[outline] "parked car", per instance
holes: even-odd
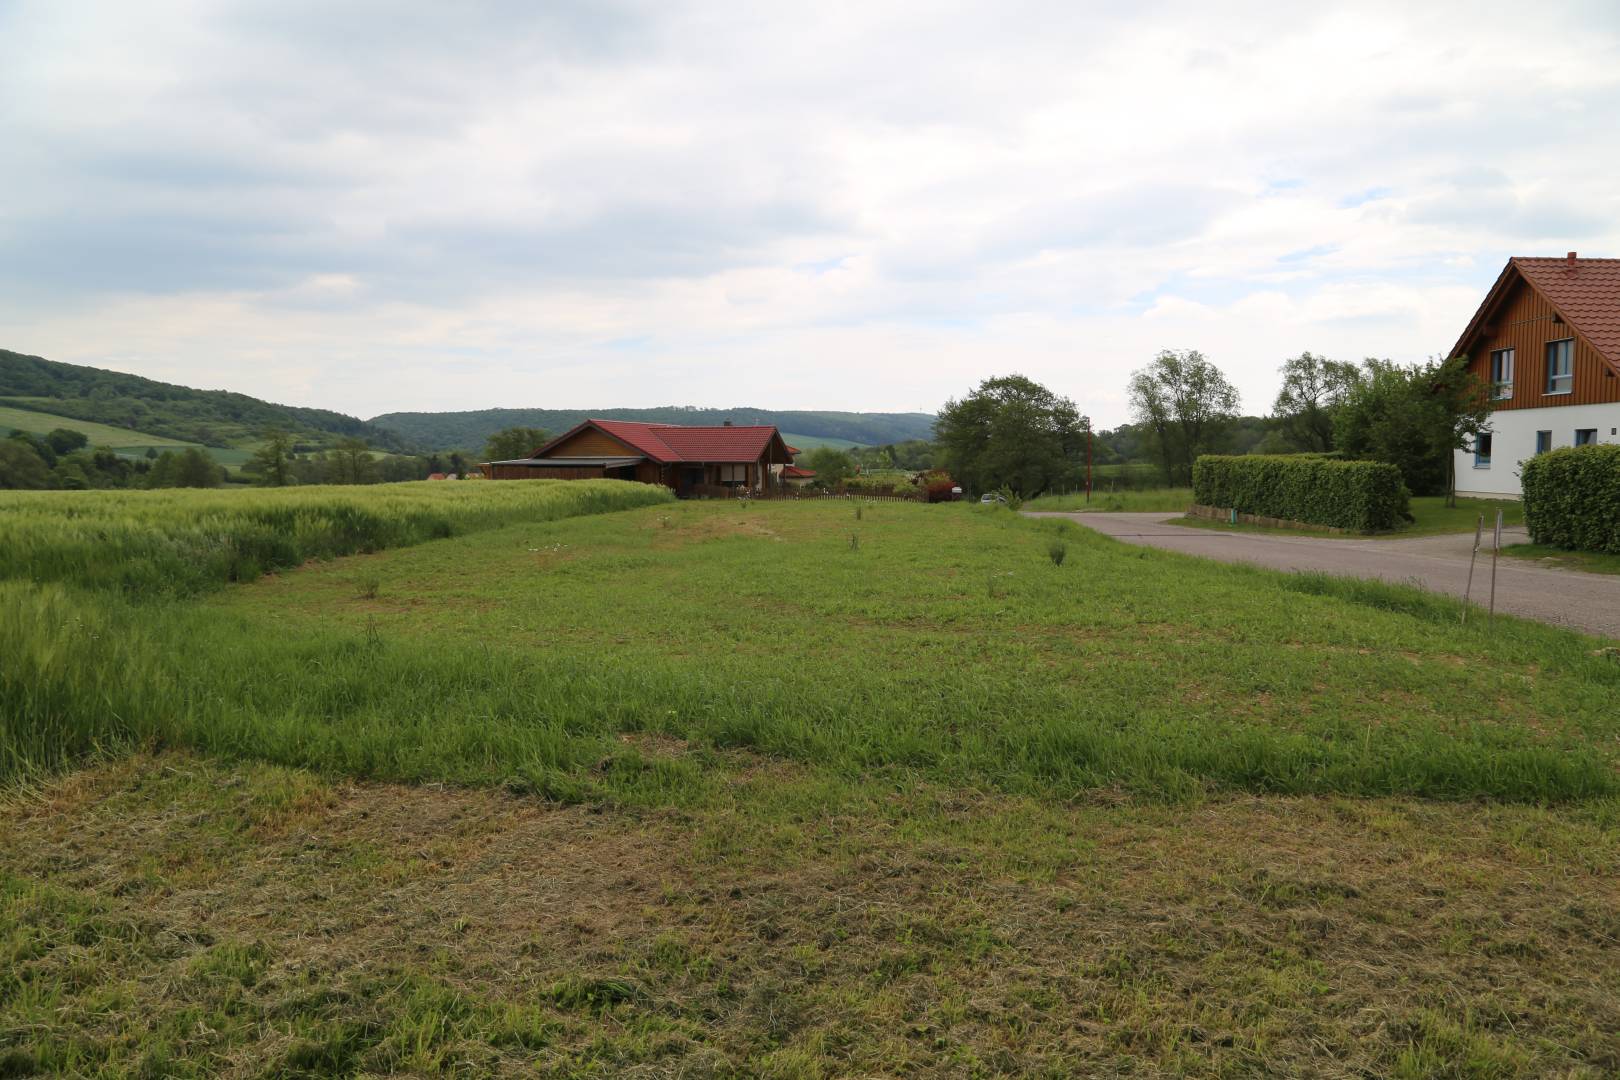
[[[979,501],[982,504],[1007,504],[1006,498],[997,493],[987,493],[982,495]]]

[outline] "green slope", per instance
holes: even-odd
[[[408,450],[411,446],[397,434],[351,416],[327,410],[280,405],[229,391],[196,389],[97,368],[58,362],[0,349],[0,407],[43,412],[82,423],[91,422],[179,441],[218,447],[238,447],[258,439],[267,427],[280,427],[306,443],[324,444],[348,435],[363,438],[381,450]]]
[[[0,406],[0,435],[12,431],[21,431],[42,435],[59,428],[75,430],[87,436],[92,446],[102,446],[120,450],[143,450],[147,448],[181,448],[198,444],[143,432],[31,409]]]
[[[729,420],[736,424],[770,424],[795,435],[789,441],[807,450],[814,445],[878,445],[917,439],[932,439],[933,415],[922,413],[873,413],[830,411],[774,410],[751,408],[709,409],[676,406],[641,409],[556,410],[552,409],[494,409],[458,412],[398,412],[373,417],[370,423],[393,430],[418,445],[438,449],[482,447],[492,433],[514,426],[539,427],[557,434],[588,418],[711,426]]]

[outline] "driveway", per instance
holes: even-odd
[[[1180,515],[1161,513],[1089,513],[1077,514],[1037,513],[1028,516],[1065,518],[1122,541],[1231,562],[1247,563],[1284,571],[1312,571],[1416,585],[1461,598],[1468,576],[1473,533],[1398,539],[1362,539],[1277,535],[1180,526],[1171,523]],[[1620,575],[1599,575],[1544,567],[1522,560],[1503,557],[1497,567],[1496,610],[1620,640]],[[1474,575],[1473,598],[1483,606],[1488,601],[1490,576],[1489,548],[1484,546]],[[1523,528],[1504,529],[1504,545],[1527,541]]]

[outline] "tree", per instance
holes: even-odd
[[[1127,392],[1137,423],[1147,429],[1159,456],[1167,483],[1191,484],[1192,462],[1201,454],[1211,452],[1226,424],[1234,418],[1240,401],[1238,393],[1215,366],[1196,350],[1164,350],[1145,368],[1132,373]]]
[[[375,460],[366,441],[358,438],[350,437],[340,440],[326,456],[327,483],[340,484],[365,484],[377,482],[377,470]]]
[[[506,460],[527,457],[536,449],[544,445],[549,439],[548,433],[541,428],[518,426],[503,429],[490,436],[486,443],[481,461]]]
[[[1273,407],[1272,417],[1281,423],[1283,435],[1295,449],[1325,453],[1334,449],[1334,414],[1361,377],[1355,365],[1316,356],[1308,351],[1286,361],[1280,369],[1284,379]]]
[[[279,428],[271,428],[264,432],[262,445],[251,457],[243,470],[257,473],[261,484],[268,486],[287,486],[295,482],[292,469],[292,440],[289,434]]]
[[[1083,458],[1088,420],[1080,416],[1074,404],[1022,375],[989,378],[964,399],[947,401],[935,423],[938,458],[949,473],[971,492],[983,492],[1006,487],[1030,499],[1058,482],[1074,478]]]
[[[223,470],[209,454],[196,447],[188,447],[177,456],[174,486],[203,488],[218,487],[223,481]]]
[[[0,438],[0,489],[41,489],[51,486],[51,470],[29,442],[13,438]]]
[[[64,455],[88,446],[89,438],[84,433],[76,430],[64,428],[57,428],[50,431],[43,439],[57,455]]]
[[[855,461],[849,453],[832,447],[823,446],[815,449],[804,455],[805,467],[815,471],[815,481],[818,485],[829,488],[835,488],[846,482],[855,472]]]
[[[1408,488],[1415,494],[1454,493],[1453,450],[1464,449],[1487,425],[1492,406],[1488,385],[1467,371],[1466,358],[1407,366],[1376,359],[1365,360],[1358,380],[1334,415],[1336,446],[1351,456],[1396,464]]]

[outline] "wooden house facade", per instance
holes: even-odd
[[[1518,497],[1521,493],[1519,465],[1526,459],[1552,449],[1595,442],[1620,442],[1620,259],[1581,259],[1573,252],[1563,258],[1514,258],[1509,261],[1451,352],[1452,357],[1467,357],[1470,371],[1490,385],[1495,407],[1488,428],[1468,450],[1455,452],[1458,494]]]

